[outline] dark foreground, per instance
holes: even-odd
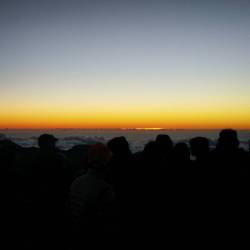
[[[235,245],[239,248],[242,243],[248,243],[249,211],[249,179],[250,153],[240,148],[236,131],[227,129],[220,132],[216,149],[210,151],[209,142],[205,137],[197,137],[190,140],[189,145],[182,143],[174,145],[169,135],[158,135],[154,141],[148,143],[143,151],[132,155],[125,137],[117,137],[111,140],[105,145],[100,143],[91,146],[85,145],[78,145],[66,151],[56,149],[56,139],[51,135],[43,135],[39,137],[39,148],[23,148],[8,140],[0,140],[1,192],[1,249],[81,249],[99,247],[141,247],[146,244],[151,248],[157,248],[157,244],[178,247],[222,247],[226,244]]]

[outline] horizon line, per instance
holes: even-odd
[[[250,128],[235,128],[231,127],[215,128],[153,128],[155,127],[150,128],[144,127],[146,128],[141,127],[137,128],[138,127],[124,128],[105,128],[101,127],[91,128],[93,127],[88,128],[84,127],[85,128],[78,127],[66,128],[68,127],[62,128],[57,128],[51,127],[45,128],[47,127],[35,128],[28,128],[30,127],[22,128],[17,128],[19,127],[11,128],[5,128],[7,127],[1,128],[0,126],[0,130],[119,130],[124,131],[128,130],[145,131],[152,131],[171,130],[175,131],[190,130],[219,130],[228,129],[241,130],[239,131],[246,130],[250,130]]]

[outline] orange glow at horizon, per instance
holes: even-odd
[[[70,79],[50,79],[50,77],[30,74],[30,78],[13,76],[4,80],[5,86],[14,85],[13,89],[3,89],[0,101],[0,128],[32,129],[77,128],[154,128],[177,129],[219,129],[231,127],[237,129],[250,129],[250,103],[249,99],[250,87],[247,83],[250,76],[245,78],[240,87],[237,83],[237,75],[230,79],[228,75],[222,80],[191,77],[185,80],[183,75],[172,79],[169,85],[167,79],[161,79],[155,78],[150,79],[139,78],[131,79],[127,77],[118,77],[99,79],[89,79],[79,78],[78,80]],[[28,84],[25,89],[23,86],[24,82]],[[200,80],[202,84],[198,85]],[[91,84],[87,84],[89,80]]]
[[[29,109],[17,111],[8,109],[1,111],[0,129],[8,128],[9,129],[43,129],[66,128],[102,128],[106,129],[119,128],[134,128],[143,129],[148,128],[155,129],[159,128],[172,129],[219,129],[229,127],[237,129],[250,129],[250,111],[246,109],[242,110],[234,109],[212,111],[208,109],[193,109],[189,110],[181,109],[169,110],[165,109],[149,110],[144,110],[139,108],[118,110],[111,110],[105,109],[101,110],[95,109],[84,111],[77,110],[77,111],[62,108],[61,110],[57,109]]]

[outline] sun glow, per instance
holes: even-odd
[[[165,128],[148,127],[129,127],[125,128],[121,128],[121,130],[129,130],[144,131],[159,131],[157,130],[161,131],[159,130],[164,130]]]
[[[61,107],[61,110],[53,108],[48,109],[44,108],[37,109],[33,108],[23,110],[19,109],[15,110],[10,108],[3,109],[0,108],[1,115],[0,128],[29,128],[33,129],[46,128],[103,128],[108,129],[117,128],[124,129],[147,130],[176,129],[218,129],[226,127],[230,127],[238,129],[250,129],[250,111],[247,109],[221,109],[206,110],[205,108],[201,109],[192,109],[188,110],[182,109],[178,109],[168,110],[165,108],[153,110],[146,110],[137,108],[114,110],[110,109],[107,107],[91,109],[70,109],[65,107]]]

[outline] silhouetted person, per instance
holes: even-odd
[[[129,232],[133,231],[136,238],[139,231],[141,235],[147,235],[160,234],[160,229],[164,225],[166,226],[165,221],[166,217],[168,217],[168,210],[172,205],[169,201],[169,197],[167,193],[168,189],[168,179],[166,178],[166,174],[163,168],[162,162],[163,158],[161,157],[166,155],[166,148],[161,144],[163,147],[161,152],[157,145],[156,141],[149,141],[145,146],[143,151],[141,160],[138,162],[140,171],[137,180],[136,197],[134,204],[134,211],[135,213],[132,221],[133,225],[129,231]]]
[[[76,145],[74,146],[66,152],[66,154],[70,162],[71,168],[72,168],[73,178],[74,179],[79,176],[86,172],[87,168],[87,155],[90,145]]]
[[[114,229],[113,218],[115,216],[114,207],[114,193],[112,187],[105,180],[106,171],[107,165],[111,158],[111,151],[103,144],[99,143],[90,147],[88,154],[88,168],[87,173],[76,178],[73,182],[70,189],[70,202],[72,221],[72,238],[74,249],[81,249],[89,243],[93,246],[99,243],[101,245],[105,245],[105,241],[111,241],[109,234],[114,233]]]
[[[131,153],[128,142],[124,136],[120,136],[122,137],[116,137],[110,140],[107,144],[108,147],[115,156],[126,157],[131,157]]]
[[[18,194],[21,184],[20,178],[18,176],[16,172],[16,158],[17,154],[21,153],[23,149],[18,145],[12,141],[2,136],[0,139],[0,190],[1,200],[0,215],[1,243],[5,249],[6,245],[9,249],[18,248],[19,246],[15,245],[17,241],[21,242],[22,234],[19,230],[22,228],[21,221],[19,214],[21,214],[20,208],[20,204]]]
[[[65,212],[66,197],[69,187],[71,179],[71,172],[68,167],[68,162],[66,157],[56,147],[57,138],[49,134],[43,134],[38,139],[38,144],[40,148],[40,151],[34,161],[32,181],[33,181],[33,187],[32,187],[34,198],[35,212],[39,215],[35,218],[37,221],[36,225],[38,228],[36,237],[38,242],[44,237],[43,244],[39,247],[43,248],[46,244],[63,247],[65,246],[64,242],[65,238],[64,233],[66,232],[65,227],[66,227],[65,223],[66,211]]]
[[[190,140],[191,154],[195,157],[195,161],[202,164],[204,162],[208,160],[209,150],[209,141],[207,138],[203,137],[195,137]]]
[[[4,168],[9,170],[15,168],[15,162],[17,154],[21,152],[23,150],[21,146],[18,145],[9,139],[4,139],[0,140],[0,157],[1,171]]]
[[[237,131],[230,129],[225,129],[220,132],[218,142],[217,149],[221,150],[222,151],[233,152],[237,150],[239,146],[239,142],[238,138]]]
[[[217,174],[222,177],[229,178],[227,177],[235,179],[240,176],[241,170],[241,169],[245,167],[246,163],[246,152],[241,148],[239,148],[239,142],[238,138],[237,133],[235,130],[229,129],[225,129],[220,132],[219,136],[218,143],[215,150],[213,151],[211,155],[213,160],[213,165],[216,166],[217,170],[218,170]]]
[[[159,156],[160,158],[160,153],[158,149],[157,145],[155,141],[149,141],[145,146],[143,152],[143,163],[148,166],[150,172],[153,172],[153,167],[156,167],[156,164],[159,164],[160,161]]]
[[[42,134],[38,139],[38,144],[40,148],[40,152],[37,158],[35,163],[36,165],[34,170],[37,174],[36,176],[41,183],[40,191],[46,195],[50,195],[54,196],[53,192],[61,192],[63,188],[68,188],[64,185],[69,185],[68,180],[69,176],[67,175],[69,174],[67,166],[67,159],[64,154],[61,153],[56,147],[56,143],[58,139],[52,135],[46,134]]]
[[[58,140],[57,138],[50,134],[43,134],[38,137],[38,144],[40,149],[44,151],[54,151],[56,148],[56,143]]]
[[[158,134],[155,140],[157,151],[159,155],[160,159],[163,163],[163,164],[170,165],[172,160],[173,146],[173,142],[169,136],[170,135],[164,134]]]
[[[140,176],[138,180],[143,190],[141,190],[141,195],[148,195],[148,193],[156,188],[156,185],[160,184],[161,181],[164,173],[162,163],[162,157],[161,159],[162,154],[159,151],[157,145],[155,141],[149,141],[145,146],[142,155],[142,159],[140,165]]]
[[[210,165],[211,164],[209,156],[210,149],[209,148],[209,141],[207,138],[203,137],[194,137],[196,138],[192,138],[189,142],[191,150],[191,153],[195,158],[192,163],[193,167],[192,171],[193,171],[194,176],[193,177],[197,179],[193,181],[199,181],[197,180],[202,179],[198,177],[208,178],[209,172],[208,173]]]
[[[243,149],[239,147],[239,142],[237,132],[231,129],[225,129],[220,132],[218,142],[216,149],[211,152],[211,157],[212,163],[211,165],[213,176],[211,174],[210,187],[210,193],[211,195],[208,203],[212,211],[210,219],[211,223],[216,222],[217,224],[217,230],[236,234],[237,232],[236,228],[240,228],[239,221],[244,221],[244,219],[248,213],[249,207],[246,203],[246,196],[248,196],[248,180],[241,174],[246,164],[246,153]],[[230,222],[228,219],[230,216]]]
[[[225,129],[220,132],[218,141],[215,151],[214,149],[211,153],[212,166],[214,169],[214,175],[217,179],[218,183],[222,183],[222,181],[230,182],[232,185],[236,181],[238,182],[241,175],[242,169],[246,167],[246,153],[243,149],[239,147],[239,142],[237,134],[237,131],[230,129]]]
[[[190,214],[193,218],[193,223],[199,230],[207,223],[204,219],[205,214],[209,213],[209,209],[207,204],[209,204],[209,199],[214,196],[211,193],[211,186],[213,183],[213,181],[211,185],[211,180],[214,174],[213,169],[211,169],[211,164],[209,156],[210,151],[209,146],[209,140],[204,137],[194,137],[189,142],[192,156],[194,156],[194,160],[192,162],[192,167],[189,178],[190,183],[189,188],[190,193],[188,197],[191,203],[190,208]],[[199,208],[197,211],[197,206]]]
[[[162,163],[162,157],[161,159],[162,154],[159,151],[157,145],[155,141],[149,141],[145,146],[143,151],[142,154],[142,158],[140,164],[140,176],[138,180],[144,182],[144,188],[148,188],[151,189],[155,187],[156,183],[159,183],[164,173]]]
[[[175,213],[179,210],[179,216],[183,216],[182,208],[185,204],[188,205],[188,201],[187,197],[190,192],[189,188],[190,184],[190,174],[191,168],[190,153],[189,148],[186,143],[182,142],[178,142],[174,147],[173,152],[173,159],[172,170],[173,171],[169,172],[172,176],[170,181],[173,188],[174,187],[172,200],[175,205],[176,206]]]
[[[134,212],[134,207],[136,196],[136,192],[138,183],[139,173],[139,169],[135,162],[132,154],[130,150],[129,145],[125,137],[121,136],[122,137],[116,137],[111,139],[107,144],[108,147],[112,153],[111,159],[108,165],[107,180],[113,187],[116,194],[117,202],[119,207],[120,219],[120,223],[124,229],[126,224],[131,224],[127,222],[131,220],[132,215]]]
[[[125,137],[121,136],[122,137],[116,137],[108,141],[107,145],[110,150],[112,153],[112,157],[109,163],[108,174],[107,179],[113,186],[117,195],[118,199],[124,199],[128,194],[128,182],[130,177],[132,177],[131,173],[133,172],[133,159],[132,154],[130,150],[129,145]]]

